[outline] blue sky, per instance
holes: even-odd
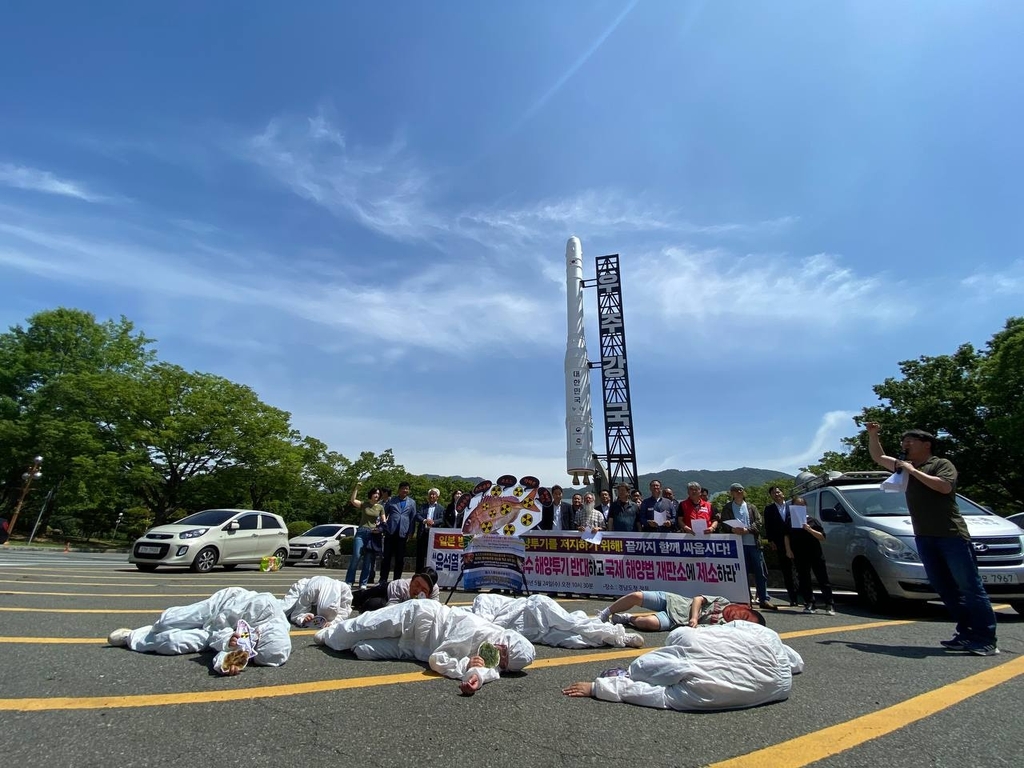
[[[984,342],[1024,305],[1021,124],[1024,117],[1024,8],[1017,3],[538,1],[503,3],[455,2],[272,3],[63,3],[9,5],[0,14],[0,320],[3,329],[57,304],[87,309],[102,318],[126,315],[157,341],[160,358],[251,385],[265,401],[292,413],[295,426],[347,455],[390,448],[411,472],[489,476],[535,473],[547,484],[564,481],[565,240],[579,235],[588,277],[598,254],[620,253],[639,471],[757,466],[794,472],[853,432],[852,414],[875,401],[871,386],[898,372],[898,361]],[[598,358],[594,292],[587,293],[589,356]],[[594,433],[603,451],[600,407]]]

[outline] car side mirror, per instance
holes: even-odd
[[[240,524],[236,521],[232,521],[226,526],[226,530],[230,532],[236,531],[240,528]]]
[[[834,507],[822,510],[822,520],[827,522],[842,523],[849,523],[853,520],[840,503]]]

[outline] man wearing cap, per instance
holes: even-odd
[[[740,483],[733,483],[729,490],[732,501],[725,504],[721,516],[723,526],[732,533],[741,535],[745,562],[748,574],[753,573],[759,607],[764,609],[777,610],[777,606],[771,602],[767,592],[767,576],[760,543],[760,536],[763,529],[763,520],[755,504],[745,501],[745,489]]]
[[[934,456],[935,435],[919,429],[908,430],[901,435],[901,448],[905,459],[886,455],[880,443],[880,424],[868,421],[869,451],[872,459],[887,470],[907,475],[906,501],[914,530],[916,547],[929,582],[957,623],[954,637],[940,643],[948,649],[983,656],[997,655],[996,619],[979,573],[968,530],[956,501],[957,470],[949,460]]]

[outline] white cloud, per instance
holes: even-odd
[[[841,442],[842,438],[850,436],[857,430],[852,420],[859,412],[842,410],[837,410],[825,413],[809,445],[803,450],[795,454],[767,458],[757,465],[772,468],[778,468],[795,474],[799,468],[815,463],[829,450],[841,451],[845,449]]]
[[[83,184],[58,177],[48,171],[5,163],[0,163],[0,185],[25,190],[74,198],[87,202],[95,203],[104,202],[105,198],[88,190]]]
[[[446,227],[427,204],[431,191],[429,179],[405,153],[403,144],[397,140],[387,147],[367,149],[350,146],[341,132],[330,124],[322,114],[304,121],[282,118],[271,120],[262,132],[243,141],[240,150],[242,157],[260,167],[299,196],[321,206],[336,215],[349,218],[384,236],[401,241],[426,239],[443,231]]]
[[[243,313],[278,312],[323,328],[325,343],[336,344],[341,330],[348,348],[384,344],[389,355],[400,357],[407,349],[424,349],[464,356],[494,344],[495,339],[505,340],[511,348],[560,340],[561,313],[559,307],[541,300],[531,291],[485,266],[479,269],[468,286],[465,268],[456,263],[436,264],[411,272],[398,284],[356,283],[341,273],[333,278],[296,274],[281,254],[254,260],[252,254],[218,251],[218,259],[209,259],[207,250],[186,247],[161,249],[121,242],[117,239],[61,233],[61,222],[52,222],[49,228],[0,224],[0,263],[57,281],[126,287],[141,295],[185,297],[199,302],[232,303]]]
[[[797,322],[811,330],[827,329],[854,321],[905,322],[914,310],[906,304],[906,286],[900,281],[887,280],[884,275],[860,276],[833,254],[819,254],[802,259],[780,254],[760,254],[737,257],[724,250],[694,251],[679,247],[669,247],[659,252],[634,258],[633,281],[644,287],[665,318],[686,320],[689,325],[708,326],[726,321],[730,326],[752,323],[777,325]]]
[[[1017,260],[1001,271],[988,272],[990,271],[977,272],[963,279],[961,283],[964,287],[972,290],[982,295],[990,294],[1013,295],[1024,293],[1024,261]]]

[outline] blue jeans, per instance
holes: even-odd
[[[373,569],[373,552],[368,546],[371,535],[369,528],[359,527],[353,541],[352,553],[345,580],[350,584],[354,584],[357,563],[362,559],[362,569],[360,577],[360,585],[366,585]]]
[[[748,574],[753,574],[755,581],[756,592],[758,602],[762,603],[768,601],[767,586],[767,577],[765,565],[761,550],[755,545],[751,545],[743,544],[743,550],[745,563]]]
[[[996,618],[979,573],[976,558],[971,542],[959,537],[916,536],[915,540],[920,558],[932,587],[956,622],[956,634],[969,641],[985,644],[996,644]]]

